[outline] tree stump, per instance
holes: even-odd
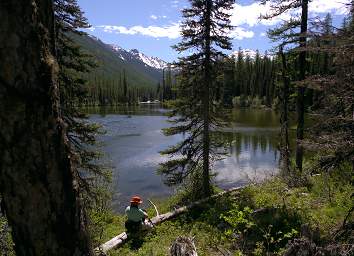
[[[194,242],[194,239],[190,237],[178,237],[172,244],[170,248],[170,256],[198,256]]]

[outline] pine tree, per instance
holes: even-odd
[[[352,179],[354,171],[354,72],[354,64],[353,60],[354,52],[353,42],[354,38],[354,0],[350,4],[350,13],[346,20],[344,27],[338,30],[329,37],[327,29],[322,30],[318,36],[321,43],[319,47],[312,49],[312,51],[318,51],[325,54],[334,54],[333,70],[326,74],[316,74],[307,78],[301,85],[307,86],[321,93],[321,98],[318,103],[319,107],[316,111],[316,121],[310,130],[311,132],[310,137],[305,144],[306,148],[314,152],[318,155],[315,169],[328,173],[349,163],[352,163],[352,173],[349,173],[348,179]],[[334,41],[335,43],[328,43],[328,41]]]
[[[235,98],[237,91],[237,85],[235,81],[236,74],[234,73],[236,72],[235,67],[235,62],[233,58],[227,58],[225,61],[225,69],[223,79],[224,86],[223,84],[224,89],[223,96],[223,104],[227,106],[232,106],[232,100],[234,96]]]
[[[93,255],[86,228],[86,221],[82,205],[82,194],[78,187],[79,178],[74,170],[73,156],[67,136],[67,128],[60,109],[58,82],[57,84],[58,67],[56,59],[55,46],[56,39],[54,25],[53,2],[49,0],[25,0],[21,1],[1,0],[0,16],[5,22],[0,22],[0,29],[2,33],[0,40],[0,54],[1,58],[0,67],[0,116],[1,130],[0,157],[1,161],[0,176],[0,188],[2,200],[2,205],[12,229],[12,235],[15,245],[16,256],[27,255]],[[16,43],[11,43],[10,38],[15,38]]]
[[[281,116],[280,121],[281,125],[280,140],[280,153],[281,155],[280,164],[281,169],[286,178],[291,175],[290,168],[290,154],[289,131],[289,121],[288,114],[289,96],[290,78],[287,61],[285,54],[282,47],[280,47],[279,52],[280,57],[282,65],[282,83],[280,99],[281,99]]]
[[[123,72],[123,93],[124,101],[123,101],[125,104],[128,103],[128,87],[126,75],[125,69]]]
[[[274,1],[266,0],[259,1],[263,4],[271,1],[271,13],[267,14],[262,17],[264,19],[271,19],[289,11],[300,9],[301,11],[301,16],[292,17],[288,20],[283,22],[280,27],[271,30],[267,33],[273,41],[279,41],[282,47],[296,43],[298,43],[298,68],[299,72],[297,80],[301,81],[306,78],[307,61],[306,60],[307,53],[308,23],[308,6],[309,0],[296,0],[284,1],[278,0]],[[305,98],[305,88],[300,85],[297,89],[297,136],[296,159],[296,164],[297,168],[300,172],[302,171],[303,153],[303,149],[301,142],[304,138],[304,132]]]
[[[78,108],[88,98],[88,87],[87,82],[84,78],[87,73],[93,69],[96,65],[91,57],[83,52],[79,46],[75,44],[71,38],[72,34],[76,34],[80,36],[84,34],[81,29],[89,27],[88,22],[80,8],[76,0],[54,0],[54,15],[56,28],[57,48],[59,72],[58,80],[60,91],[60,106],[62,115],[67,127],[66,134],[71,145],[71,155],[76,156],[72,158],[73,170],[78,178],[77,182],[84,202],[85,214],[90,214],[95,211],[100,211],[99,206],[103,205],[103,201],[108,200],[109,197],[107,189],[110,177],[110,171],[97,162],[101,154],[91,146],[96,144],[96,134],[100,133],[100,127],[96,124],[90,123],[85,121],[86,117]],[[101,102],[105,102],[104,93],[100,90],[98,94]]]
[[[244,87],[245,81],[245,73],[244,68],[245,66],[243,52],[242,54],[241,48],[239,48],[236,65],[236,86],[235,95],[238,96],[239,96],[244,93],[244,91],[245,85]]]
[[[179,58],[179,62],[175,64],[179,70],[179,86],[177,90],[177,99],[175,103],[175,109],[171,114],[174,118],[175,126],[165,131],[166,135],[171,135],[183,133],[186,137],[181,143],[163,152],[165,154],[175,155],[180,154],[181,156],[162,164],[161,172],[168,177],[167,182],[171,184],[180,183],[188,177],[194,184],[198,197],[211,195],[211,179],[210,170],[212,162],[215,158],[215,143],[211,138],[210,131],[220,125],[217,113],[218,104],[215,100],[217,96],[217,88],[216,79],[218,70],[216,65],[225,54],[218,49],[231,50],[231,44],[227,34],[232,28],[228,11],[232,8],[233,0],[190,0],[191,7],[183,10],[182,35],[182,42],[175,46],[176,51],[183,52],[193,50],[194,52],[188,56]]]

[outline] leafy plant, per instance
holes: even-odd
[[[225,235],[229,237],[235,237],[235,235],[242,234],[246,233],[249,229],[256,225],[255,224],[252,220],[251,216],[250,216],[253,211],[250,207],[246,207],[242,210],[240,210],[238,205],[234,205],[234,209],[230,210],[226,215],[222,214],[221,217],[230,227],[225,231]]]

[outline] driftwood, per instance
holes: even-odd
[[[182,214],[187,212],[191,209],[208,201],[212,199],[220,197],[227,194],[241,189],[245,187],[236,187],[238,188],[233,188],[214,195],[207,198],[202,199],[198,201],[194,202],[187,206],[184,206],[167,213],[159,215],[158,215],[150,220],[154,226],[165,221],[172,219]],[[110,250],[117,248],[118,248],[125,243],[128,239],[127,233],[125,232],[122,233],[96,248],[95,250],[98,254],[103,255]]]

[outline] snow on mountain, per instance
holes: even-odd
[[[127,54],[127,51],[126,51],[122,48],[119,46],[113,44],[109,45],[113,48],[111,49],[116,52],[123,61],[125,61],[126,60],[124,56],[122,56]]]
[[[96,41],[100,41],[98,37],[88,34],[88,36]]]
[[[118,52],[124,49],[122,49],[122,48],[116,45],[111,45],[114,51]]]
[[[248,49],[241,49],[240,52],[243,54],[244,58],[247,56],[254,60],[256,58],[257,52],[256,50]],[[262,58],[266,56],[271,59],[275,58],[273,57],[275,56],[266,52],[264,53],[259,52],[260,57]],[[229,55],[232,57],[237,58],[238,56],[239,51],[234,51],[234,52]]]
[[[243,55],[244,56],[248,56],[252,59],[254,59],[256,57],[257,53],[257,51],[250,49],[241,49],[240,51]],[[237,58],[239,51],[235,51],[230,55]],[[262,57],[265,55],[261,54],[259,55]]]
[[[164,61],[156,57],[150,57],[140,52],[136,49],[132,49],[132,50],[128,51],[137,58],[141,60],[141,61],[145,63],[145,65],[158,69],[162,69],[166,67],[167,65],[168,64]]]
[[[111,44],[110,47],[111,45],[112,50],[116,52],[122,60],[136,60],[144,63],[144,65],[155,69],[161,70],[167,66],[167,62],[164,61],[156,57],[151,57],[144,54],[140,52],[136,49],[131,49],[133,50],[128,51],[124,49],[119,46]]]

